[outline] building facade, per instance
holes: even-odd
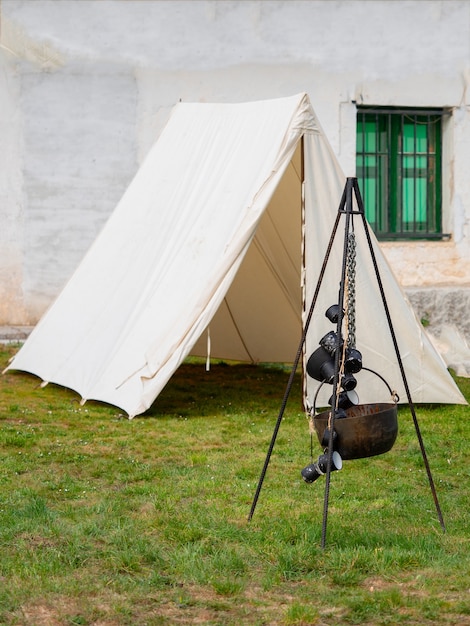
[[[0,0],[1,21],[0,58],[0,214],[0,324],[34,325],[68,279],[125,190],[168,117],[172,106],[179,101],[235,102],[281,97],[307,91],[325,132],[346,175],[359,177],[369,217],[395,274],[421,317],[437,329],[441,323],[454,323],[470,338],[470,267],[470,3],[466,0],[191,0]]]

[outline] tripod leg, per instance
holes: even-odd
[[[346,219],[344,235],[343,253],[342,266],[338,305],[339,311],[343,311],[346,273],[346,267],[348,243],[348,238],[352,208],[352,196],[353,186],[352,179],[348,177],[345,188],[345,207]],[[329,429],[330,435],[328,445],[326,480],[325,485],[323,515],[322,528],[321,547],[325,548],[326,544],[327,526],[331,472],[333,449],[333,437],[335,417],[335,410],[332,406],[329,423]],[[333,384],[333,397],[336,397],[339,380],[340,356],[339,341],[343,319],[342,315],[338,315],[337,330],[336,335],[338,339],[337,348],[335,352],[335,364],[334,368],[335,374]]]
[[[295,358],[274,430],[262,471],[258,483],[248,518],[248,522],[252,519],[259,497],[269,463],[281,423],[287,402],[293,383],[295,374],[299,364],[308,329],[311,321],[321,285],[325,272],[339,222],[342,207],[345,201],[345,192],[344,190],[340,205],[330,238],[310,308],[305,323],[298,349]]]
[[[366,236],[382,300],[390,332],[407,397],[422,456],[431,490],[439,521],[444,533],[446,529],[435,486],[428,460],[416,414],[399,349],[381,279],[370,235],[365,217],[364,209],[357,181],[355,178],[354,189]]]

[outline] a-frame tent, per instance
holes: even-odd
[[[301,335],[303,318],[315,285],[346,180],[322,131],[306,94],[291,97],[241,104],[179,103],[119,204],[74,274],[8,367],[23,370],[78,392],[83,400],[94,399],[116,405],[133,417],[148,409],[187,354],[207,354],[208,347],[214,358],[256,362],[293,362]],[[375,246],[414,402],[466,403],[441,359],[428,340],[403,295],[379,248]],[[401,380],[375,288],[373,272],[358,253],[358,286],[357,341],[366,365],[384,375],[405,401]],[[334,252],[307,339],[307,352],[315,349],[323,332],[330,330],[323,311],[336,300],[339,280],[340,251]],[[380,382],[368,381],[360,402],[374,402],[383,391]]]

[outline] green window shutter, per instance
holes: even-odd
[[[374,109],[358,109],[357,124],[356,173],[364,202],[366,216],[376,234],[383,239],[432,238],[441,237],[441,112],[414,112]]]

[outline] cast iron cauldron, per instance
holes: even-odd
[[[335,419],[334,424],[334,429],[337,435],[334,442],[334,449],[338,451],[343,460],[350,460],[383,454],[392,448],[396,439],[398,431],[397,408],[396,403],[378,403],[374,404],[366,404],[353,406],[346,410],[346,417]],[[314,427],[321,445],[324,437],[324,432],[328,425],[330,410],[314,415]]]

